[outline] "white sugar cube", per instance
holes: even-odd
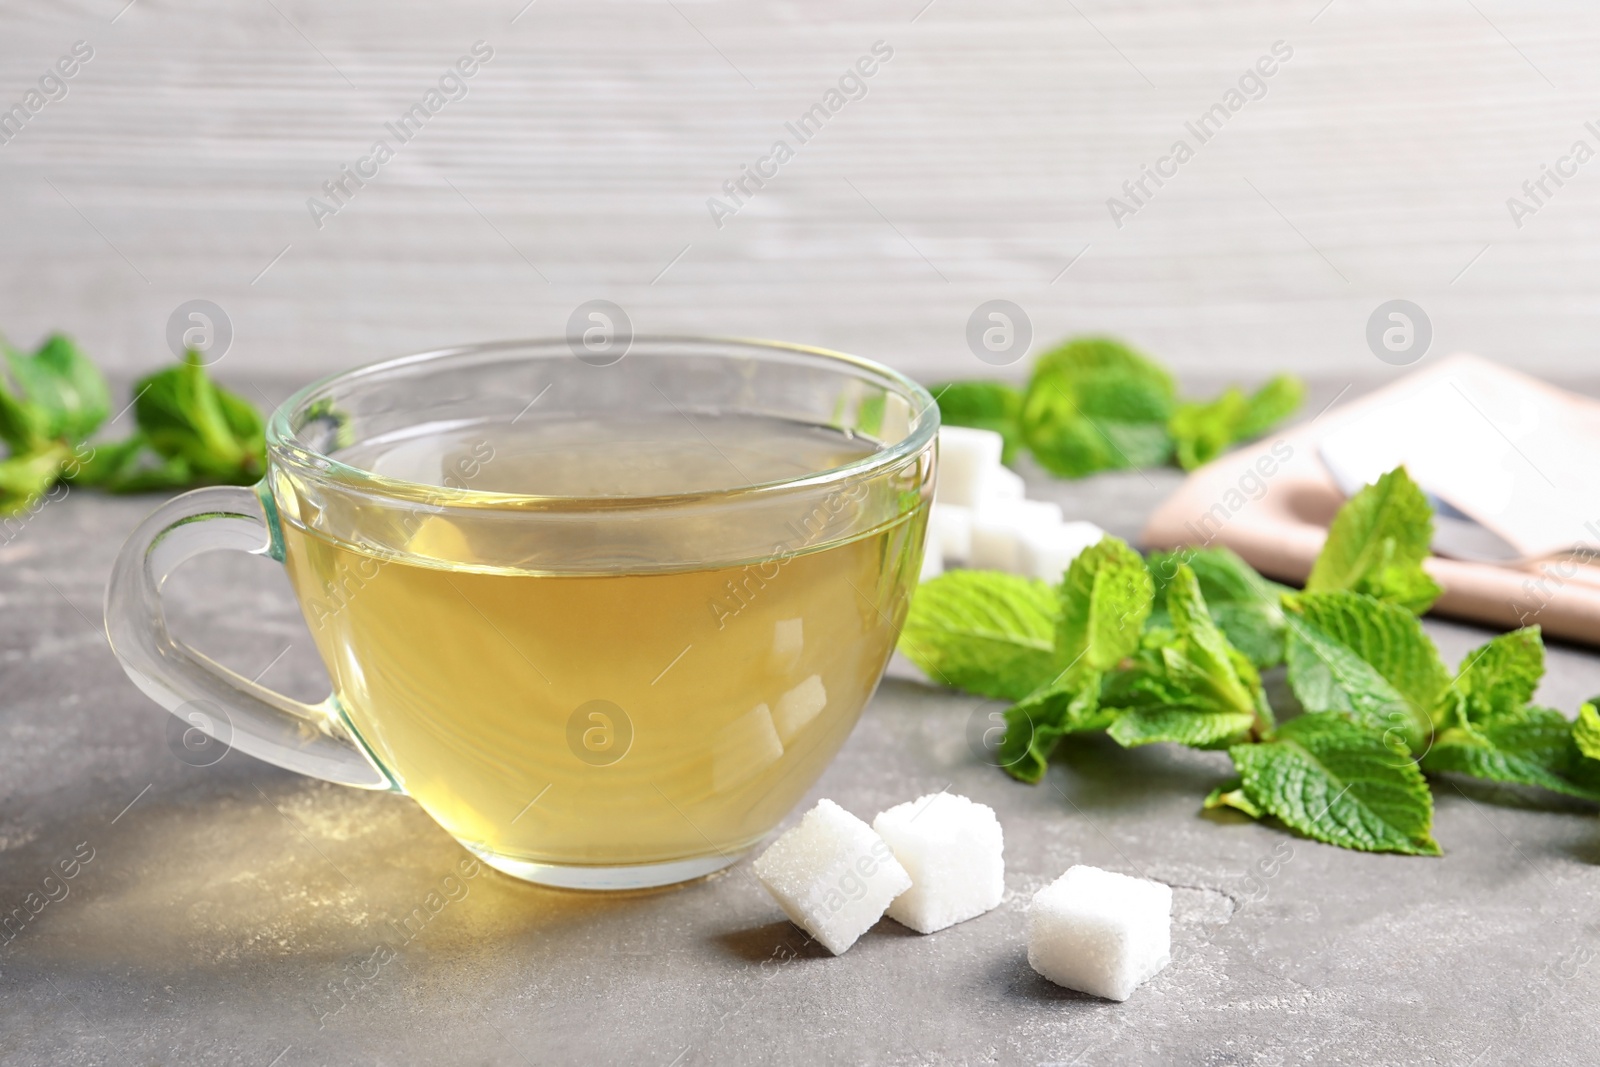
[[[1001,435],[993,431],[957,426],[942,426],[939,430],[939,459],[936,498],[939,502],[968,506],[978,504],[981,486],[1001,465],[1003,442]]]
[[[1053,983],[1120,1002],[1169,963],[1172,891],[1168,885],[1077,864],[1034,896],[1029,911],[1028,961],[1036,971]]]
[[[794,826],[783,834],[755,861],[754,872],[790,919],[835,955],[841,954],[881,918],[892,901],[911,886],[911,880],[887,844],[871,827],[830,800],[823,799]]]
[[[933,510],[938,505],[932,505],[929,509],[925,527],[919,575],[919,581],[926,581],[942,574],[945,568],[945,560],[941,538],[933,517]]]
[[[889,845],[910,876],[912,886],[889,906],[888,916],[924,935],[981,915],[997,906],[1004,895],[1003,834],[993,809],[958,795],[938,792],[891,808],[877,815],[872,827]]]
[[[1060,525],[1062,519],[1059,505],[1048,502],[1028,500],[991,500],[974,511],[971,548],[968,564],[973,568],[1019,573],[1021,568],[1020,545],[1022,537],[1027,531]]]
[[[991,469],[978,486],[979,503],[991,500],[1022,500],[1025,496],[1025,483],[1020,475],[1001,465]]]
[[[804,648],[804,622],[802,617],[777,621],[774,626],[774,635],[772,649],[773,659],[785,670],[793,670],[799,664]]]
[[[1052,526],[1042,526],[1025,530],[1019,540],[1019,557],[1020,573],[1030,577],[1042,579],[1051,584],[1058,583],[1074,559],[1084,550],[1099,542],[1106,535],[1101,528],[1089,522],[1075,521]]]
[[[773,721],[780,739],[785,746],[826,707],[827,701],[826,689],[819,675],[813,674],[778,699],[773,715]]]
[[[784,750],[768,705],[763,703],[735,719],[718,734],[713,745],[713,791],[719,793],[737,788],[782,757]]]
[[[935,502],[930,509],[928,528],[928,540],[930,548],[937,542],[944,564],[962,563],[970,559],[973,516],[973,510],[965,506]]]

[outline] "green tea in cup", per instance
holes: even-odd
[[[209,699],[222,709],[236,748],[324,778],[404,791],[474,854],[507,873],[550,884],[596,888],[665,884],[717,870],[753,847],[803,797],[847,738],[891,656],[918,569],[933,469],[936,408],[915,383],[867,362],[810,349],[743,342],[640,338],[625,359],[601,368],[575,359],[559,342],[484,346],[393,361],[316,384],[287,402],[269,426],[269,476],[257,490],[205,489],[171,502],[129,540],[107,599],[115,647],[134,679],[172,709]],[[323,706],[301,706],[201,661],[167,634],[152,587],[178,560],[213,547],[246,547],[251,534],[285,565],[334,690]]]

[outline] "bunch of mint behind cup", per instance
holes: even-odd
[[[932,386],[944,424],[988,429],[1000,433],[1005,442],[1004,463],[1026,448],[1052,474],[1073,479],[1104,470],[1152,467],[1174,463],[1188,471],[1204,464],[1237,444],[1259,436],[1295,412],[1304,400],[1304,384],[1292,375],[1277,375],[1250,395],[1233,386],[1209,401],[1182,400],[1172,375],[1157,363],[1116,339],[1081,336],[1040,355],[1023,390],[992,379],[959,381]]]
[[[9,452],[0,463],[0,516],[13,516],[32,510],[62,486],[95,486],[114,493],[181,490],[204,485],[255,483],[265,467],[264,421],[254,405],[214,384],[206,374],[199,352],[190,349],[179,363],[136,381],[132,403],[135,430],[124,439],[91,443],[91,439],[111,415],[110,391],[101,372],[67,336],[53,333],[30,355],[0,340],[0,437]]]

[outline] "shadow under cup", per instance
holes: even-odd
[[[295,396],[271,419],[267,487],[275,543],[335,687],[328,708],[386,777],[467,847],[499,870],[540,883],[585,888],[633,888],[691,879],[730,864],[771,830],[811,787],[849,734],[889,660],[918,570],[935,460],[936,407],[921,386],[870,362],[809,348],[752,342],[640,337],[620,362],[594,367],[557,341],[476,346],[396,360],[322,382]]]

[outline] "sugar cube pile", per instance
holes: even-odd
[[[880,811],[870,826],[830,800],[823,799],[755,861],[754,872],[788,917],[835,955],[842,954],[884,915],[922,934],[932,933],[996,909],[1004,897],[1003,833],[992,808],[943,791]],[[1170,963],[1172,890],[1165,884],[1077,864],[1035,894],[1028,909],[1027,960],[1035,971],[1057,985],[1120,1002]]]
[[[1034,895],[1029,911],[1028,960],[1035,971],[1056,984],[1115,1001],[1124,1001],[1142,984],[1170,963],[1172,890],[1167,885],[1078,864]]]
[[[841,954],[882,917],[893,899],[911,887],[911,879],[886,843],[870,826],[832,801],[823,799],[794,827],[782,834],[754,863],[754,872],[790,919],[835,955]]]
[[[995,431],[947,425],[939,430],[939,472],[924,551],[922,579],[933,578],[952,565],[1010,572],[1056,583],[1079,552],[1100,540],[1105,532],[1090,522],[1065,522],[1058,504],[1026,499],[1021,477],[1001,464],[1003,440]]]
[[[754,872],[791,920],[836,955],[844,952],[885,914],[920,933],[930,933],[975,917],[997,907],[1004,893],[1003,833],[992,809],[963,797],[940,792],[880,812],[871,827],[830,800],[823,799],[794,827],[784,833],[755,861]]]
[[[931,933],[982,914],[998,906],[1004,894],[1003,834],[993,809],[961,796],[940,792],[887,809],[874,819],[873,828],[888,844],[911,878],[911,887],[889,904],[887,916],[920,933]]]

